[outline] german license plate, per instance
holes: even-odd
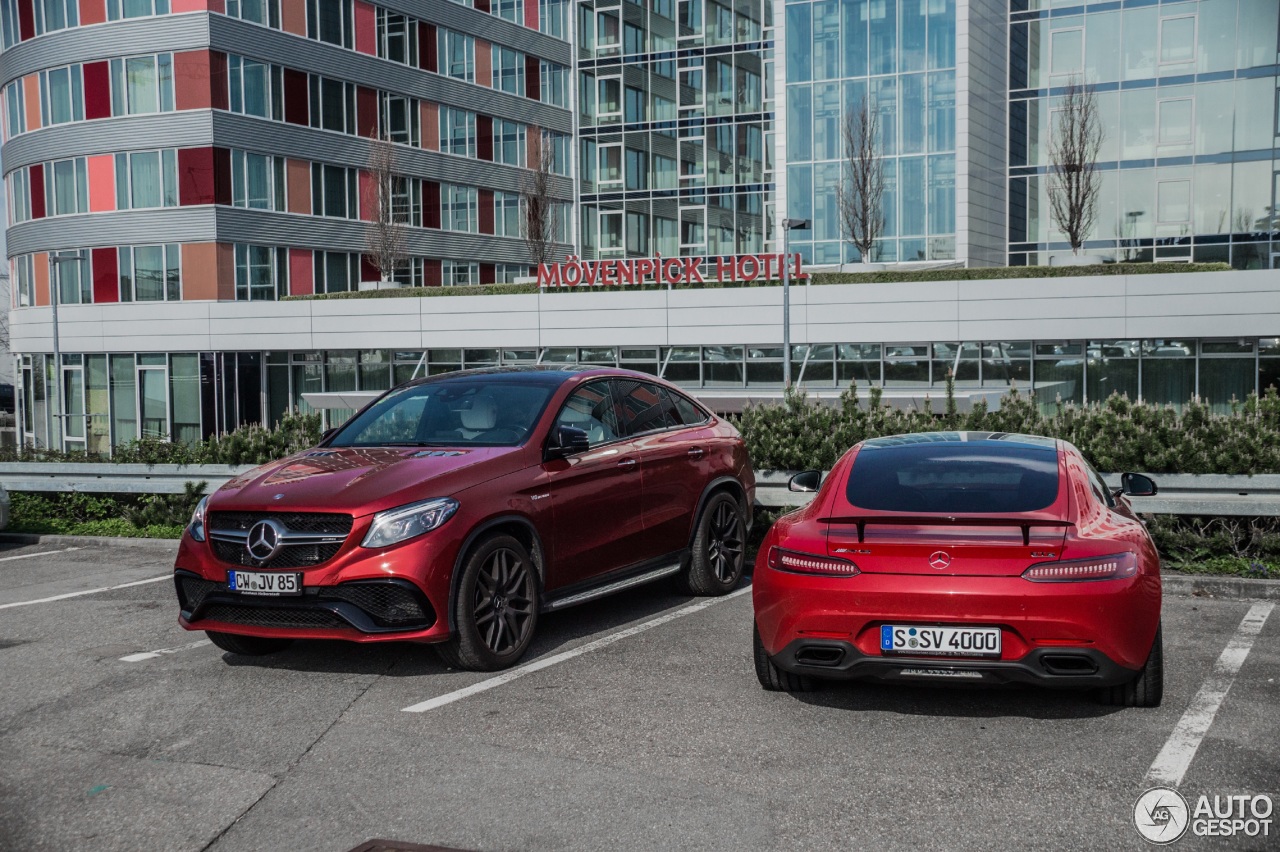
[[[245,594],[272,596],[301,595],[303,591],[302,573],[271,573],[236,571],[229,571],[228,576],[229,589]]]
[[[994,627],[952,627],[887,624],[881,627],[881,651],[887,655],[900,654],[938,656],[975,657],[999,658],[1001,653],[1001,630]]]

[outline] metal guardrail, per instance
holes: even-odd
[[[10,462],[0,464],[0,485],[10,491],[163,494],[183,493],[185,483],[205,481],[209,493],[236,476],[252,469],[252,465],[151,465],[137,464]],[[1160,488],[1157,497],[1131,499],[1136,510],[1142,513],[1245,517],[1280,516],[1280,475],[1210,475],[1166,474],[1153,476]],[[787,486],[793,471],[757,471],[756,504],[768,508],[796,507],[809,503],[813,494],[790,492]],[[1103,475],[1109,486],[1120,487],[1120,474]]]
[[[1140,513],[1187,515],[1251,517],[1280,516],[1280,475],[1270,474],[1252,476],[1234,475],[1151,474],[1159,489],[1158,496],[1146,498],[1130,498],[1135,510]],[[756,504],[769,508],[799,507],[812,501],[812,493],[789,492],[788,483],[793,471],[756,471]],[[1103,474],[1109,487],[1120,487],[1120,474]]]
[[[207,482],[206,492],[211,492],[239,474],[253,469],[253,465],[208,465],[81,463],[9,462],[0,464],[0,484],[9,491],[117,493],[138,494],[183,494],[185,482]]]

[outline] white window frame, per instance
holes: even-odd
[[[1156,141],[1158,146],[1176,146],[1181,147],[1190,145],[1194,142],[1195,134],[1195,97],[1166,98],[1157,101]],[[1187,135],[1186,139],[1173,140],[1163,138],[1164,124],[1162,120],[1162,113],[1167,104],[1184,103],[1190,105],[1190,118],[1187,125]]]
[[[1158,66],[1182,66],[1193,65],[1196,60],[1196,47],[1198,35],[1198,15],[1193,12],[1189,14],[1178,14],[1161,17],[1158,32],[1158,39],[1156,55]],[[1184,21],[1190,19],[1192,24],[1191,43],[1191,54],[1188,59],[1168,60],[1163,59],[1164,51],[1165,29],[1166,24],[1173,21]]]

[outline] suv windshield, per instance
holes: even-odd
[[[481,381],[450,381],[416,385],[392,392],[342,427],[329,443],[331,447],[406,446],[516,446],[527,439],[554,390],[550,385],[485,380]]]
[[[978,513],[1018,513],[1045,509],[1057,498],[1059,473],[1056,449],[1027,443],[942,441],[937,443],[909,443],[887,446],[864,445],[855,458],[847,484],[847,500],[853,505],[874,510],[919,513],[971,514]]]

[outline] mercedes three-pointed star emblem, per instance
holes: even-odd
[[[932,568],[939,570],[943,570],[949,567],[951,563],[951,557],[947,552],[941,551],[936,551],[929,556],[929,563]]]
[[[275,556],[282,544],[284,531],[280,524],[270,519],[257,522],[250,530],[246,543],[246,548],[250,556],[256,560],[264,562]]]

